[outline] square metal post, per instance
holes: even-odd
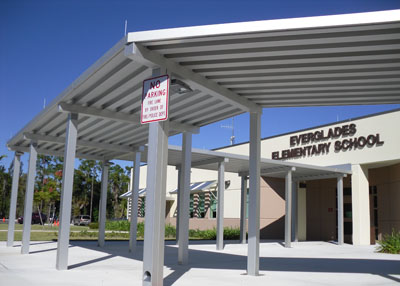
[[[250,158],[249,167],[249,202],[248,235],[248,246],[247,269],[247,274],[255,276],[259,274],[259,249],[260,227],[260,172],[261,144],[261,112],[259,113],[250,113],[250,152],[249,160]]]
[[[137,151],[135,154],[135,157],[133,173],[133,181],[131,187],[132,194],[131,197],[131,211],[130,230],[129,251],[132,252],[136,250],[137,242],[137,226],[138,210],[139,188],[140,172],[141,152]]]
[[[178,238],[179,236],[178,245],[178,263],[184,265],[188,263],[188,255],[189,233],[189,216],[190,194],[190,180],[191,168],[192,134],[193,133],[185,132],[182,135],[182,160],[180,172],[180,181],[178,193],[179,197],[181,200],[179,203],[179,231]]]
[[[292,213],[292,170],[288,170],[286,174],[285,179],[285,247],[290,249],[291,245],[291,233]]]
[[[69,113],[68,115],[66,133],[66,138],[64,154],[63,173],[62,184],[60,208],[60,225],[58,235],[56,266],[57,270],[66,270],[68,267],[68,253],[70,229],[73,185],[74,171],[76,147],[78,127],[78,114]]]
[[[165,222],[166,186],[167,171],[168,149],[169,120],[161,122],[155,122],[149,123],[148,163],[147,169],[146,194],[146,202],[145,211],[146,215],[145,222],[144,244],[143,257],[143,285],[159,286],[163,285],[164,248]],[[161,72],[166,72],[165,69],[153,69],[153,77],[161,75]]]
[[[344,243],[344,228],[343,207],[344,209],[343,202],[343,176],[339,176],[337,179],[337,203],[338,207],[337,211],[338,219],[338,245],[343,245]]]
[[[178,172],[178,177],[177,196],[178,196],[177,201],[177,205],[176,225],[176,245],[179,245],[179,230],[180,210],[180,202],[182,199],[181,194],[182,196],[181,189],[181,168],[180,166],[176,168]]]
[[[298,186],[297,182],[293,181],[292,184],[292,221],[291,234],[291,238],[292,242],[298,242],[298,201],[297,186]]]
[[[16,217],[16,207],[17,203],[18,191],[20,172],[20,157],[23,153],[17,151],[14,156],[13,169],[12,185],[11,194],[10,208],[9,212],[8,227],[7,244],[7,247],[12,247],[14,242],[15,219]]]
[[[224,231],[224,201],[225,181],[225,177],[224,179],[225,171],[225,162],[223,161],[219,163],[218,168],[218,182],[217,203],[217,221],[216,242],[216,249],[221,251],[224,247],[223,233]]]
[[[108,161],[104,161],[103,164],[102,173],[101,192],[100,196],[99,215],[99,223],[98,242],[98,246],[100,247],[104,247],[105,241],[105,232],[106,216],[107,198],[108,182],[109,168],[110,164]]]
[[[241,200],[240,219],[240,242],[243,244],[247,243],[246,242],[246,223],[247,203],[247,176],[241,176]]]
[[[31,227],[32,214],[33,200],[35,179],[36,175],[37,147],[37,142],[31,142],[29,151],[30,155],[29,159],[27,180],[26,184],[26,188],[24,205],[23,228],[21,254],[29,254],[30,237]]]

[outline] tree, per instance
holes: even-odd
[[[93,213],[93,203],[94,189],[95,181],[96,183],[99,176],[99,172],[101,171],[101,167],[98,161],[90,160],[85,160],[81,159],[80,161],[80,165],[78,169],[82,172],[86,180],[86,186],[87,188],[90,192],[90,208],[89,215],[92,219]]]
[[[123,216],[125,209],[124,211],[123,205],[120,204],[120,200],[119,196],[127,191],[129,183],[130,178],[129,176],[129,172],[127,172],[119,165],[117,164],[110,167],[110,171],[109,180],[111,186],[111,190],[113,197],[112,196],[113,204],[114,218],[119,218]]]
[[[58,157],[42,155],[38,155],[37,166],[37,172],[35,185],[34,198],[34,202],[39,212],[39,213],[47,211],[49,218],[52,210],[54,215],[55,211],[55,207],[56,203],[60,200],[61,189],[62,173],[62,159]]]
[[[0,218],[2,218],[8,216],[9,211],[11,184],[12,177],[11,177],[9,171],[7,174],[6,169],[1,163],[3,163],[1,161],[7,156],[5,155],[0,155],[0,196],[1,200],[0,207]]]

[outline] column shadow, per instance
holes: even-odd
[[[400,275],[400,261],[381,259],[327,258],[310,258],[288,257],[260,257],[260,271],[297,272],[311,272],[359,274],[370,274],[377,275],[396,282],[400,282],[400,279],[392,275]],[[247,256],[227,253],[203,250],[189,249],[189,265],[180,265],[177,263],[178,251],[174,241],[171,242],[166,242],[165,249],[165,260],[164,265],[170,268],[173,272],[164,278],[165,285],[172,285],[183,275],[193,268],[202,269],[219,269],[242,270],[245,274],[247,267]],[[128,242],[107,242],[105,247],[101,248],[96,245],[97,242],[82,242],[70,241],[72,245],[104,252],[109,255],[70,266],[69,269],[73,269],[117,256],[128,258],[140,261],[143,259],[143,242],[138,242],[137,251],[134,253],[128,253]],[[198,241],[193,244],[210,244]]]

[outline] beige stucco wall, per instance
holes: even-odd
[[[324,143],[331,143],[328,154],[308,156],[286,159],[291,161],[315,165],[324,166],[345,164],[349,163],[354,164],[367,164],[375,162],[380,162],[388,160],[395,160],[400,159],[400,150],[399,146],[400,138],[400,132],[398,132],[398,124],[400,121],[400,111],[394,112],[363,118],[342,123],[335,124],[324,127],[306,130],[266,139],[261,142],[261,158],[272,158],[272,152]],[[325,137],[330,128],[341,127],[352,123],[356,125],[356,133],[352,136],[341,136],[335,139],[326,139],[313,144],[302,144],[294,146],[290,146],[290,137],[317,131],[324,130]],[[345,139],[353,139],[362,136],[366,137],[371,134],[375,135],[379,133],[379,139],[385,143],[380,146],[367,147],[354,149],[345,151],[335,152],[333,147],[336,141],[341,141]],[[249,144],[244,144],[235,146],[221,149],[221,151],[239,154],[248,154]]]
[[[356,244],[369,244],[368,186],[367,175],[360,179],[359,170],[367,174],[369,169],[380,167],[384,165],[392,165],[400,162],[400,132],[398,132],[398,124],[400,120],[400,110],[383,114],[311,129],[266,139],[261,142],[261,158],[271,158],[272,152],[301,147],[330,143],[329,152],[296,158],[286,159],[295,162],[324,166],[351,164],[353,169],[357,173],[352,183],[353,191],[355,195],[353,199],[353,213],[357,228],[354,232]],[[318,196],[318,189],[327,187],[322,185],[318,187],[310,183],[310,190],[303,190],[299,205],[307,206],[307,211],[299,209],[299,233],[300,239],[322,238],[331,239],[335,236],[333,232],[335,215],[331,213],[326,213],[328,205],[324,205],[323,209],[315,212],[316,209],[310,209],[319,203],[312,201],[311,197],[314,192],[316,200]],[[284,199],[284,185],[280,186],[282,182],[264,179],[261,182],[261,235],[276,238],[283,237]],[[225,204],[224,213],[225,221],[236,225],[240,216],[240,177],[236,174],[226,172],[225,179],[230,181],[230,185],[225,194]],[[351,135],[347,135],[332,139],[325,139],[315,143],[301,144],[294,146],[290,145],[290,137],[322,131],[327,134],[329,130],[338,127],[348,126],[355,123],[356,132]],[[352,140],[361,136],[367,137],[371,134],[375,136],[379,133],[379,140],[384,142],[379,146],[353,148],[346,151],[334,151],[335,141]],[[391,207],[382,210],[380,225],[385,229],[400,225],[398,221],[389,221],[385,217],[399,217],[398,208]],[[208,180],[217,180],[217,172],[208,170],[192,169],[191,182],[198,182]],[[390,200],[399,201],[400,188],[398,179],[389,184],[380,182],[380,192],[390,193]],[[168,166],[167,187],[167,196],[171,196],[168,191],[176,189],[178,173],[173,166]],[[249,143],[226,147],[218,150],[224,152],[248,155]],[[215,226],[215,221],[211,219],[206,223],[204,219],[191,219],[191,226]],[[146,184],[146,166],[141,167],[140,188],[144,188]],[[333,195],[336,184],[332,182],[331,191],[326,192],[331,194],[330,200],[322,200],[331,206],[335,202]],[[172,205],[170,215],[174,214],[176,207],[176,200]],[[330,222],[324,226],[321,219]],[[349,177],[346,181],[350,184]],[[376,171],[374,177],[378,177]],[[386,195],[383,199],[388,200]],[[359,215],[355,214],[358,209]],[[386,204],[390,204],[389,200]]]
[[[225,172],[225,181],[230,181],[229,187],[225,191],[224,201],[225,199],[224,216],[226,218],[239,218],[240,214],[240,196],[241,182],[240,178],[237,174],[233,173]],[[175,212],[177,205],[177,196],[169,193],[177,188],[178,180],[178,172],[174,166],[167,166],[167,184],[166,193],[167,197],[175,198],[175,200],[171,208],[170,214],[172,217]],[[205,170],[193,168],[191,174],[191,183],[212,180],[218,180],[218,175],[216,171]],[[140,177],[139,188],[146,188],[147,168],[147,164],[141,167],[140,173]]]

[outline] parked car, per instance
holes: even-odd
[[[32,213],[32,218],[31,223],[34,224],[42,224],[46,223],[47,219],[47,217],[46,215],[42,213],[39,216],[39,213]],[[18,218],[18,223],[23,224],[23,216],[22,216]],[[41,220],[40,218],[41,215]]]
[[[80,216],[75,216],[73,220],[73,224],[76,225],[86,225],[86,226],[90,224],[91,222],[90,216],[86,215],[78,215]]]

